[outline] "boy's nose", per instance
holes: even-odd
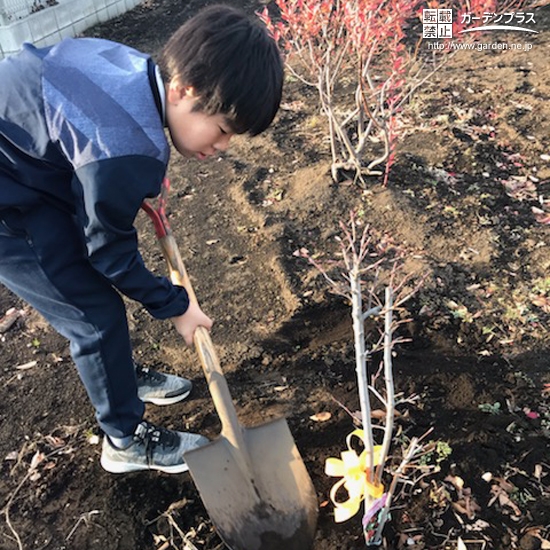
[[[220,137],[214,145],[214,148],[219,151],[226,151],[229,145],[230,140],[232,136],[232,134],[225,134]]]

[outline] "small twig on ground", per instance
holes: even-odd
[[[23,547],[21,539],[18,533],[11,523],[10,514],[10,509],[19,491],[34,472],[31,469],[24,477],[13,492],[7,502],[5,507],[4,512],[6,523],[8,527],[14,536],[19,549],[23,550]]]
[[[10,496],[3,511],[4,513],[7,526],[14,536],[19,549],[19,550],[23,550],[23,547],[21,539],[18,533],[11,523],[10,514],[10,509],[18,493],[26,482],[34,472],[31,469],[24,477]]]
[[[26,474],[9,497],[2,511],[5,517],[6,524],[13,535],[19,549],[20,550],[24,550],[20,536],[11,522],[10,511],[12,505],[20,490],[36,471],[36,467],[31,466]],[[41,462],[45,461],[54,456],[62,453],[67,447],[67,445],[56,449],[44,456],[43,460]]]
[[[98,510],[92,510],[82,514],[80,516],[66,538],[68,542],[75,532],[79,525],[83,522],[88,526],[91,522],[91,516],[102,513]]]
[[[186,506],[189,502],[185,497],[182,500],[172,503],[167,510],[152,520],[145,523],[149,526],[155,523],[162,518],[166,519],[167,522],[170,529],[170,538],[163,543],[157,550],[166,550],[171,547],[178,548],[175,543],[174,538],[174,531],[176,531],[183,544],[182,550],[198,550],[198,549],[191,540],[191,536],[197,535],[195,529],[193,529],[188,533],[184,533],[177,523],[173,516],[173,512]]]

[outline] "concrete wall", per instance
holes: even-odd
[[[0,59],[18,51],[24,42],[31,42],[38,46],[45,46],[53,44],[64,38],[74,36],[97,23],[106,21],[119,15],[135,7],[142,0],[58,0],[59,3],[7,24],[0,25]]]

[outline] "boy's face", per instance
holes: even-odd
[[[178,152],[188,158],[194,157],[201,160],[213,155],[217,152],[226,150],[233,134],[227,120],[223,114],[207,115],[199,110],[192,111],[198,100],[193,87],[181,85],[177,80],[173,80],[167,87],[166,96],[166,119],[172,141]]]

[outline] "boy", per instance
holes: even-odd
[[[225,149],[235,133],[259,134],[271,124],[281,101],[283,66],[276,44],[260,24],[228,6],[214,6],[204,10],[184,24],[168,41],[156,66],[149,57],[126,46],[99,39],[68,39],[53,47],[38,49],[26,44],[20,53],[0,63],[0,282],[38,310],[58,332],[70,340],[70,351],[104,434],[101,464],[108,471],[116,473],[150,469],[173,473],[187,471],[183,453],[206,443],[208,439],[196,434],[166,430],[143,420],[144,402],[169,405],[189,395],[190,381],[139,367],[133,362],[124,305],[119,292],[139,302],[157,319],[170,319],[187,344],[192,346],[194,330],[200,325],[210,329],[213,321],[188,299],[186,290],[148,272],[138,251],[134,220],[144,199],[157,196],[168,164],[169,146],[163,128],[167,128],[174,146],[182,156],[203,159]]]

